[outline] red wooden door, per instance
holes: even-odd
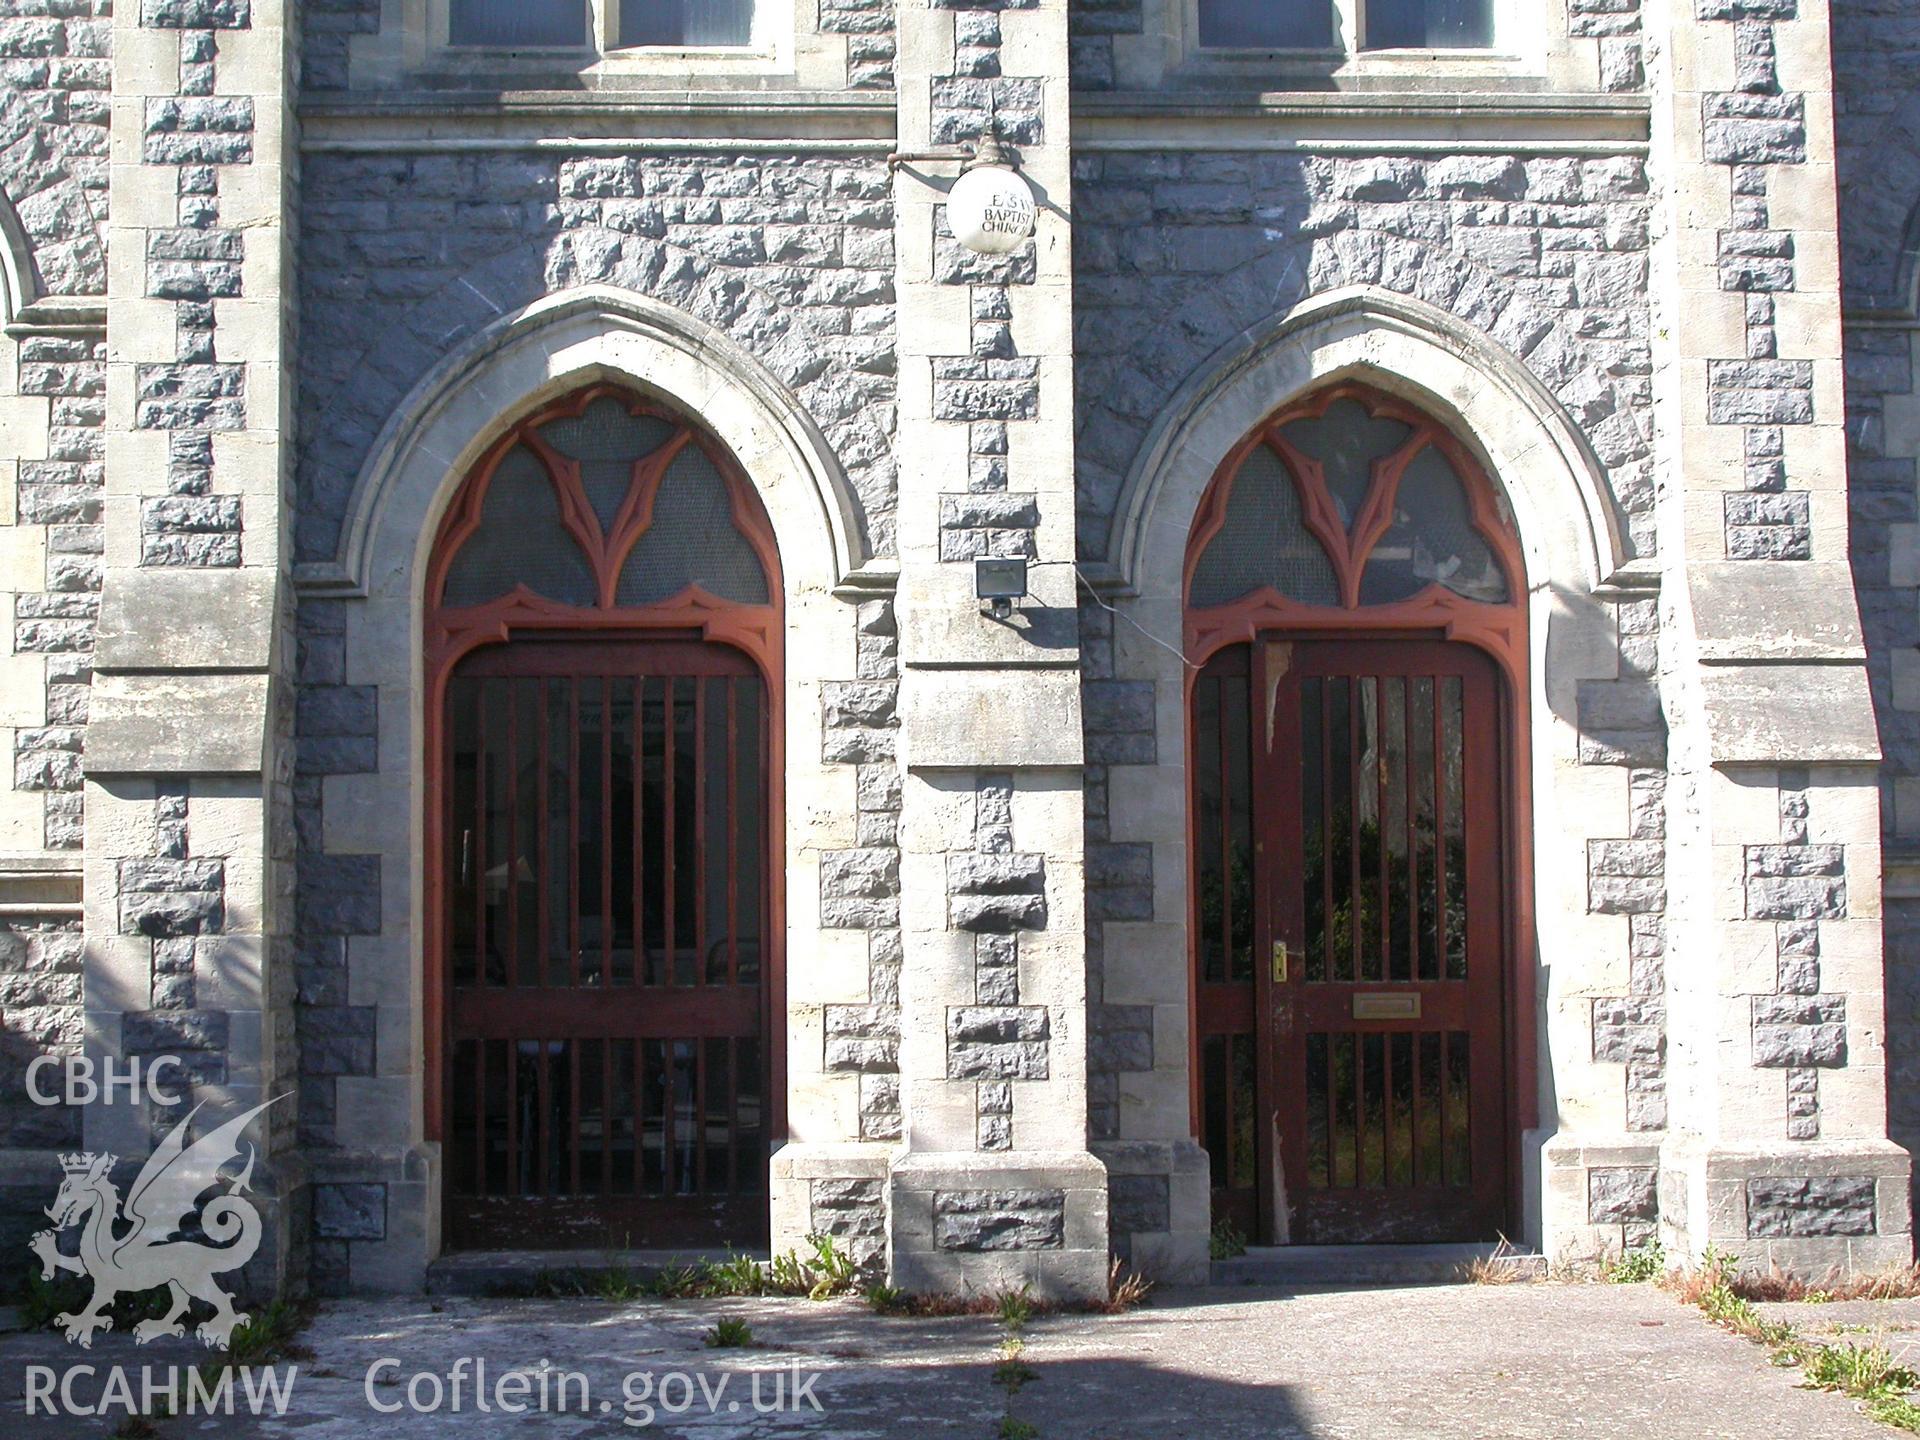
[[[767,1233],[769,849],[767,692],[757,668],[740,652],[708,643],[530,641],[484,648],[458,663],[446,687],[442,941],[447,953],[448,1238],[454,1247],[678,1246],[762,1243]]]
[[[1500,685],[1491,661],[1471,647],[1434,642],[1265,640],[1218,655],[1195,685],[1195,751],[1200,960],[1198,982],[1204,1138],[1213,1160],[1216,1210],[1250,1238],[1276,1243],[1416,1242],[1491,1238],[1506,1221],[1505,937]]]

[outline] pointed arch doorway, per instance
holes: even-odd
[[[444,1142],[446,1239],[450,1249],[761,1245],[768,1231],[767,1158],[782,1129],[780,890],[771,860],[780,832],[780,566],[766,513],[733,456],[697,422],[656,399],[612,385],[591,385],[519,422],[486,452],[459,489],[437,531],[426,587],[429,1130]]]
[[[1258,1243],[1418,1242],[1493,1238],[1516,1210],[1517,1141],[1530,1049],[1520,1023],[1526,906],[1526,628],[1523,569],[1505,500],[1458,437],[1413,405],[1351,381],[1323,388],[1267,420],[1223,461],[1195,519],[1186,565],[1194,1023],[1195,1122],[1211,1162],[1215,1214]]]

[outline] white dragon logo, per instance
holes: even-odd
[[[55,1227],[38,1233],[29,1244],[41,1260],[43,1280],[65,1270],[92,1278],[92,1300],[79,1312],[56,1316],[68,1339],[90,1349],[94,1331],[113,1328],[107,1309],[118,1295],[169,1287],[172,1305],[165,1316],[140,1322],[133,1330],[137,1343],[185,1334],[180,1318],[193,1298],[213,1306],[216,1314],[199,1325],[195,1335],[209,1347],[226,1348],[233,1329],[250,1317],[233,1309],[232,1297],[214,1282],[213,1275],[245,1266],[258,1249],[262,1224],[255,1206],[239,1198],[251,1179],[256,1152],[248,1144],[246,1165],[238,1176],[220,1174],[242,1149],[241,1135],[252,1120],[275,1101],[269,1100],[188,1145],[186,1136],[200,1106],[161,1141],[136,1177],[123,1203],[110,1177],[117,1155],[84,1153],[60,1156],[65,1178],[53,1204],[45,1210]],[[195,1213],[199,1195],[222,1180],[230,1187],[197,1210],[201,1229],[210,1244],[178,1237],[183,1219]],[[58,1252],[56,1233],[85,1220],[77,1257]]]

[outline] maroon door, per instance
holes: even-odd
[[[1208,1147],[1213,1150],[1218,1207],[1251,1237],[1277,1242],[1338,1243],[1490,1239],[1505,1221],[1504,913],[1502,908],[1500,694],[1493,664],[1469,646],[1417,642],[1268,641],[1222,656],[1200,678],[1196,699],[1197,818],[1222,825],[1219,841],[1200,837],[1202,1078]]]
[[[769,930],[766,692],[757,668],[737,651],[700,643],[526,641],[480,650],[457,665],[447,688],[444,881],[448,1004],[448,1224],[453,1247],[677,1246],[763,1243],[767,1230],[767,974],[763,942]]]

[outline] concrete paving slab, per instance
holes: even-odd
[[[1018,1395],[1015,1412],[1047,1440],[1382,1440],[1559,1440],[1563,1437],[1646,1437],[1650,1440],[1820,1435],[1825,1440],[1886,1438],[1844,1398],[1802,1390],[1757,1347],[1727,1335],[1655,1288],[1542,1283],[1287,1293],[1257,1290],[1161,1292],[1150,1306],[1117,1316],[1045,1316],[1028,1327],[1028,1358],[1039,1376]],[[718,1440],[797,1436],[988,1440],[1004,1408],[991,1376],[999,1330],[989,1319],[884,1319],[851,1301],[739,1300],[622,1303],[451,1298],[328,1302],[314,1317],[284,1416],[162,1420],[159,1436],[257,1436],[285,1440],[412,1440],[463,1425],[468,1436],[657,1434]],[[23,1417],[28,1367],[188,1365],[199,1356],[176,1341],[137,1350],[127,1335],[109,1334],[83,1353],[52,1333],[0,1336],[0,1432],[11,1436],[111,1435],[120,1417]],[[709,1350],[701,1336],[726,1316],[747,1321],[758,1344],[750,1350]],[[795,1380],[821,1408],[756,1415],[753,1402],[793,1401]],[[505,1414],[501,1402],[536,1404],[544,1361],[549,1413]],[[474,1362],[484,1360],[491,1411],[475,1409]],[[462,1374],[460,1411],[451,1409],[453,1374]]]

